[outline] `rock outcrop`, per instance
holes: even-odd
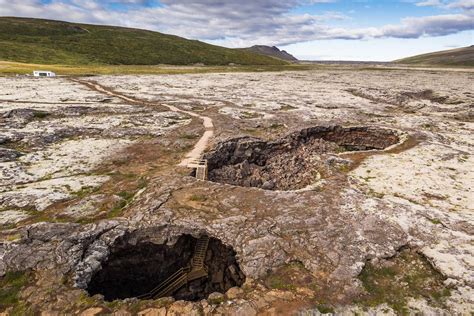
[[[281,59],[288,61],[298,61],[298,59],[284,50],[280,50],[279,48],[275,46],[255,45],[254,46],[247,48],[243,49],[245,50],[253,52],[259,54],[273,57]]]

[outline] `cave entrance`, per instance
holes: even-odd
[[[401,141],[398,131],[383,128],[362,126],[352,127],[335,126],[319,126],[303,129],[273,141],[266,141],[256,138],[246,137],[231,139],[217,145],[215,149],[207,153],[204,157],[208,163],[208,177],[210,181],[247,187],[257,187],[268,190],[296,190],[301,189],[313,183],[321,175],[319,171],[326,171],[326,165],[323,159],[343,152],[352,151],[382,150],[397,144]]]
[[[237,263],[235,251],[230,247],[223,244],[220,240],[206,236],[195,238],[190,235],[181,235],[175,244],[171,245],[143,242],[133,245],[125,243],[113,249],[108,259],[102,265],[102,269],[96,272],[88,285],[87,290],[90,295],[101,294],[106,301],[136,297],[140,299],[153,299],[167,296],[171,296],[178,300],[196,301],[207,298],[210,293],[217,292],[225,293],[229,288],[242,285],[245,281],[245,276]]]

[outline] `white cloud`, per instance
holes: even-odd
[[[397,25],[390,25],[384,26],[381,30],[381,34],[377,37],[416,38],[422,36],[441,36],[473,29],[473,18],[474,17],[462,14],[453,14],[449,15],[444,15],[432,16],[417,18],[407,18],[403,19],[401,24]]]
[[[442,4],[443,3],[439,0],[429,0],[425,1],[416,3],[416,6],[424,7],[425,6],[441,6]]]
[[[231,47],[239,47],[257,44],[276,45],[284,45],[301,42],[325,39],[339,39],[402,38],[411,38],[446,35],[473,29],[473,16],[468,9],[474,0],[463,0],[443,4],[466,10],[462,13],[401,19],[399,24],[382,26],[375,28],[344,28],[329,26],[326,22],[349,18],[338,12],[328,12],[320,14],[302,14],[291,13],[293,9],[302,3],[331,2],[327,0],[242,0],[238,1],[214,0],[161,0],[162,6],[158,7],[136,6],[148,2],[144,0],[110,0],[106,1],[90,0],[53,0],[46,4],[36,0],[21,0],[23,1],[0,0],[0,16],[22,16],[58,19],[85,23],[108,24],[149,29],[210,42]],[[105,5],[119,2],[132,5],[127,11],[112,10]]]
[[[474,10],[474,0],[459,0],[461,1],[456,1],[452,3],[447,4],[446,7],[449,8],[459,8],[465,10]]]
[[[418,2],[414,5],[422,7],[425,6],[432,6],[441,8],[446,9],[460,9],[470,11],[470,10],[474,10],[474,0],[454,0],[456,1],[448,0],[425,0],[427,1]]]
[[[325,3],[333,3],[338,1],[336,0],[309,0],[306,2],[310,4]]]

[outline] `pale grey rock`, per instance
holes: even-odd
[[[63,214],[70,216],[74,218],[79,218],[97,215],[99,209],[98,209],[102,202],[107,199],[107,195],[101,194],[96,195],[92,195],[85,198],[73,204],[68,206],[63,212]],[[118,196],[114,195],[108,202],[114,203],[118,203],[123,199]]]
[[[0,225],[16,224],[17,223],[29,217],[30,216],[27,212],[23,211],[13,210],[3,210],[5,211],[0,211]]]

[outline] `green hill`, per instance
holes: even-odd
[[[0,60],[26,63],[47,64],[82,65],[155,65],[159,64],[186,65],[201,63],[207,65],[226,65],[230,64],[251,65],[283,65],[283,61],[253,53],[216,46],[193,40],[189,40],[179,37],[145,30],[108,26],[90,25],[48,20],[8,17],[0,17]]]
[[[406,64],[414,64],[437,65],[462,66],[474,66],[474,44],[472,46],[456,49],[442,51],[420,55],[415,56],[402,59],[394,61],[397,63]]]

